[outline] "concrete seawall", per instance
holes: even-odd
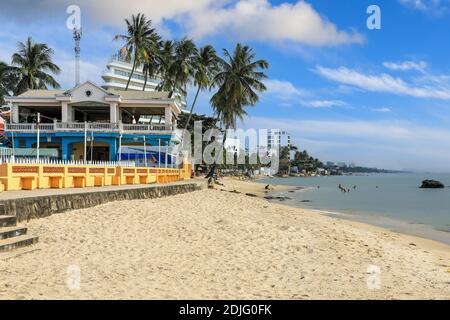
[[[0,215],[12,215],[17,217],[18,221],[21,221],[49,216],[53,214],[72,210],[92,207],[109,202],[126,200],[159,198],[179,194],[191,192],[202,189],[202,183],[191,182],[175,183],[171,184],[147,186],[144,187],[112,190],[104,190],[100,189],[92,191],[73,193],[65,193],[60,189],[61,194],[56,194],[28,197],[0,200]]]

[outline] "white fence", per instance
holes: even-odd
[[[5,131],[30,132],[36,132],[39,125],[39,130],[43,132],[65,131],[72,132],[88,131],[101,132],[144,132],[167,131],[171,131],[173,126],[167,126],[164,124],[128,124],[118,123],[96,122],[92,123],[84,122],[56,122],[52,123],[43,123],[39,124],[33,123],[5,123]]]
[[[58,160],[30,158],[16,158],[13,156],[8,156],[6,157],[0,156],[0,164],[6,163],[11,164],[40,164],[49,165],[47,164],[54,165],[78,165],[99,166],[103,167],[107,166],[116,167],[118,166],[123,167],[136,167],[136,161],[87,161],[85,162],[81,160],[78,161],[74,160]]]

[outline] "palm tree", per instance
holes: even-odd
[[[60,88],[59,83],[48,73],[59,74],[61,69],[53,63],[52,58],[54,51],[45,44],[33,42],[30,36],[25,43],[19,42],[18,45],[18,52],[13,54],[12,59],[13,72],[16,73],[19,79],[14,89],[14,94],[18,95],[29,89],[47,89],[47,85],[55,88]]]
[[[218,71],[218,58],[215,50],[211,45],[207,45],[199,50],[198,54],[195,58],[194,65],[194,69],[195,69],[193,78],[194,80],[194,85],[198,87],[193,101],[187,121],[185,125],[184,130],[186,130],[188,126],[191,119],[196,102],[200,91],[209,88],[214,77],[216,72]]]
[[[161,78],[161,82],[159,84],[156,89],[159,91],[170,91],[173,86],[174,79],[171,73],[172,69],[171,67],[173,63],[174,57],[174,52],[175,44],[173,41],[167,40],[162,43],[159,54],[159,63],[157,73]]]
[[[193,41],[190,39],[183,38],[183,39],[175,43],[173,60],[169,68],[169,72],[173,80],[172,86],[171,88],[169,97],[172,97],[175,91],[176,91],[183,95],[186,95],[186,85],[194,75],[193,68],[195,64],[195,59],[198,54],[198,50],[195,45]]]
[[[147,55],[147,49],[158,45],[160,38],[155,29],[151,25],[151,20],[147,20],[144,14],[139,13],[136,15],[132,15],[131,20],[125,19],[127,27],[127,35],[116,35],[113,40],[122,40],[126,42],[125,46],[129,60],[133,56],[133,63],[132,70],[129,76],[125,90],[128,90],[129,85],[135,70],[145,58]]]
[[[4,102],[4,96],[9,94],[10,91],[12,91],[12,86],[13,68],[9,66],[5,63],[0,61],[0,107],[3,106]]]
[[[145,91],[147,83],[148,77],[153,78],[156,76],[159,68],[160,56],[160,48],[161,44],[160,41],[156,42],[152,41],[149,46],[145,48],[144,52],[143,63],[143,71],[145,78],[144,84],[142,90]]]
[[[238,43],[232,55],[224,48],[224,59],[220,58],[219,63],[220,70],[214,78],[212,84],[219,88],[217,92],[212,97],[210,102],[218,121],[220,121],[225,129],[222,145],[226,142],[226,131],[231,128],[236,128],[236,118],[242,119],[247,114],[244,107],[255,105],[259,99],[258,93],[266,90],[265,86],[261,81],[267,78],[263,70],[268,68],[268,62],[264,60],[255,60],[255,54],[251,48]],[[217,160],[215,161],[207,177],[212,178],[214,174]]]

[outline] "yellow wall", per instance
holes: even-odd
[[[80,165],[52,164],[0,164],[0,191],[23,190],[44,189],[49,188],[98,187],[112,185],[139,184],[166,183],[190,179],[192,166],[189,164],[184,164],[182,169],[157,168],[139,167],[124,167]]]

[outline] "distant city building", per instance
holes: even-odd
[[[281,131],[276,129],[272,129],[268,130],[268,143],[267,141],[268,148],[270,148],[275,145],[276,142],[280,148],[283,147],[291,147],[291,137],[289,133],[285,131]]]
[[[270,150],[273,146],[278,145],[279,148],[287,147],[290,149],[289,154],[289,160],[295,159],[294,158],[296,150],[291,150],[292,145],[291,141],[291,137],[289,133],[285,131],[281,131],[277,129],[271,129],[269,130],[268,131],[268,137],[267,146]]]

